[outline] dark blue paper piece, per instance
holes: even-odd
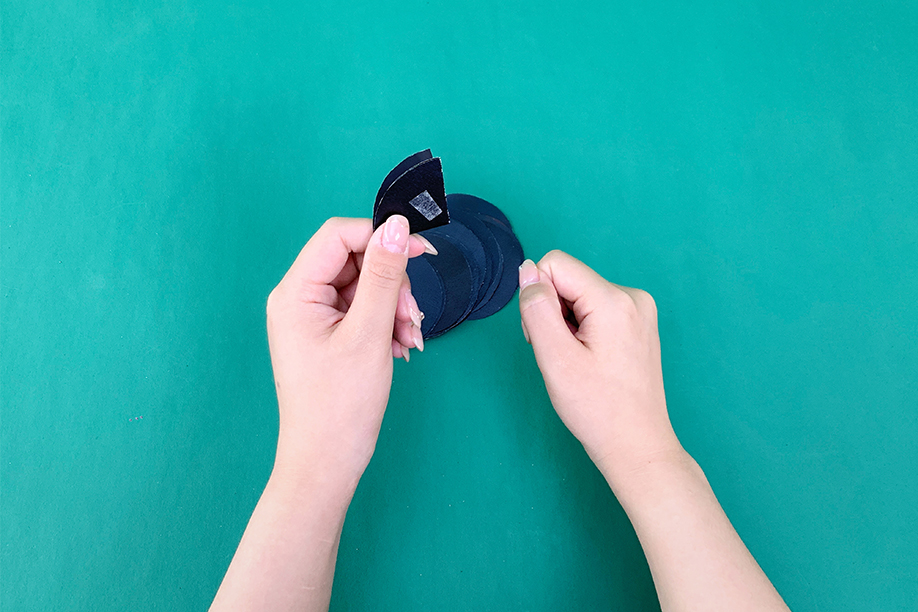
[[[408,220],[411,233],[415,233],[443,225],[449,222],[441,162],[440,158],[431,158],[420,162],[403,173],[387,187],[374,208],[373,221],[374,229],[378,228],[392,214],[403,214]]]
[[[505,226],[508,230],[512,231],[512,226],[509,220],[503,212],[491,203],[481,198],[466,194],[454,194],[449,195],[448,199],[451,205],[454,205],[477,215],[486,215],[491,217]]]
[[[481,304],[469,315],[469,319],[481,319],[496,313],[509,303],[518,288],[519,268],[524,259],[523,251],[520,242],[514,233],[505,227],[501,220],[483,214],[480,218],[490,229],[499,243],[501,254],[503,258],[500,277],[494,293],[486,303]]]
[[[455,217],[451,217],[449,224],[428,230],[421,234],[426,238],[433,241],[436,247],[438,243],[435,238],[441,238],[459,248],[463,255],[469,268],[471,277],[471,294],[467,310],[463,316],[463,320],[477,304],[483,293],[482,289],[486,282],[490,280],[485,247],[475,234]]]
[[[432,327],[427,337],[431,338],[441,335],[462,321],[470,310],[470,302],[472,293],[471,272],[468,262],[459,248],[443,237],[434,235],[427,237],[438,250],[438,255],[421,255],[427,259],[439,274],[444,286],[443,311],[437,322]]]
[[[447,199],[450,206],[451,216],[471,230],[483,245],[486,259],[485,279],[480,289],[474,310],[481,304],[487,303],[492,297],[497,287],[502,273],[503,259],[499,244],[493,233],[472,210],[463,207],[468,200],[460,194],[448,194]]]
[[[421,256],[410,259],[407,266],[407,272],[410,280],[412,294],[417,302],[419,309],[425,314],[421,326],[422,335],[426,338],[438,321],[442,314],[444,302],[444,285],[439,274],[434,268],[427,257]]]

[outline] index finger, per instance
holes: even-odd
[[[351,254],[355,255],[354,260],[358,269],[362,261],[362,257],[374,232],[371,219],[359,218],[334,217],[327,220],[309,240],[300,252],[285,276],[300,282],[321,285],[333,284],[347,265]],[[418,236],[412,235],[409,239],[409,257],[416,257],[425,251],[425,245]],[[354,269],[354,279],[360,270]]]
[[[285,276],[308,283],[326,285],[334,281],[346,264],[351,253],[363,253],[373,233],[371,219],[334,217],[327,220],[309,240],[300,252]]]

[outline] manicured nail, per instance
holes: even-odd
[[[519,269],[519,283],[521,290],[532,284],[539,282],[540,278],[539,271],[535,264],[527,258],[521,265]]]
[[[424,351],[424,344],[422,332],[419,327],[411,327],[412,336],[415,348],[422,352]]]
[[[415,327],[420,328],[424,315],[419,309],[418,305],[413,295],[409,292],[407,295],[407,299],[410,317],[412,322]]]
[[[429,240],[418,234],[414,235],[424,244],[425,248],[425,253],[433,255],[438,255],[438,251]]]
[[[403,357],[406,363],[410,363],[409,353],[409,349],[403,345],[402,347]]]
[[[392,253],[407,254],[408,250],[409,227],[407,219],[401,215],[393,215],[388,218],[385,223],[382,235],[382,243],[385,248]]]

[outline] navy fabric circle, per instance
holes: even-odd
[[[524,259],[522,247],[516,235],[510,230],[503,226],[500,220],[483,214],[480,218],[490,229],[499,243],[501,254],[503,258],[502,268],[497,287],[489,301],[480,305],[469,315],[469,319],[480,319],[496,313],[509,303],[518,288],[519,268]]]
[[[431,265],[435,269],[443,283],[443,312],[426,337],[432,338],[440,335],[462,321],[470,309],[469,307],[472,297],[471,269],[468,262],[460,249],[443,236],[430,235],[426,236],[438,251],[438,256],[422,255]]]
[[[481,198],[466,194],[448,194],[447,199],[451,210],[455,206],[462,209],[480,216],[484,215],[489,216],[505,226],[508,230],[512,231],[512,226],[509,220],[503,212],[491,203]]]
[[[426,338],[443,313],[444,299],[444,286],[440,276],[425,255],[408,259],[407,271],[411,286],[411,291],[421,311],[424,315],[421,326],[422,335]]]
[[[477,299],[473,310],[481,304],[490,300],[496,290],[502,269],[503,259],[499,244],[493,233],[480,219],[476,214],[460,206],[453,209],[455,194],[450,194],[447,198],[451,213],[451,218],[465,225],[478,239],[482,244],[485,254],[484,280],[479,290]]]
[[[433,236],[440,237],[455,246],[461,251],[467,262],[471,276],[471,293],[467,308],[462,318],[463,320],[478,303],[484,284],[489,281],[487,260],[484,246],[477,236],[467,227],[454,217],[449,224],[427,230],[421,234],[430,240]]]
[[[509,220],[498,208],[483,199],[464,194],[450,194],[445,198],[449,209],[449,223],[420,232],[440,252],[436,256],[425,254],[409,261],[409,275],[412,285],[412,290],[425,317],[420,330],[425,339],[436,337],[445,333],[466,319],[481,319],[496,313],[509,303],[518,288],[518,269],[523,260],[523,251],[519,241],[511,229]]]

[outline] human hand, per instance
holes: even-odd
[[[419,236],[409,234],[408,221],[401,215],[390,217],[375,233],[369,219],[333,218],[326,222],[306,244],[278,286],[270,293],[267,306],[267,330],[280,414],[280,426],[275,474],[300,476],[306,473],[311,477],[356,485],[372,456],[391,387],[394,357],[408,360],[409,348],[424,349],[420,328],[421,316],[411,292],[406,270],[407,260],[433,248]]]
[[[618,286],[608,282],[580,261],[560,251],[551,251],[536,265],[527,259],[520,269],[520,307],[524,334],[531,343],[553,405],[563,421],[607,478],[638,469],[643,463],[680,454],[681,447],[671,427],[665,403],[655,302],[649,294],[641,290]]]

